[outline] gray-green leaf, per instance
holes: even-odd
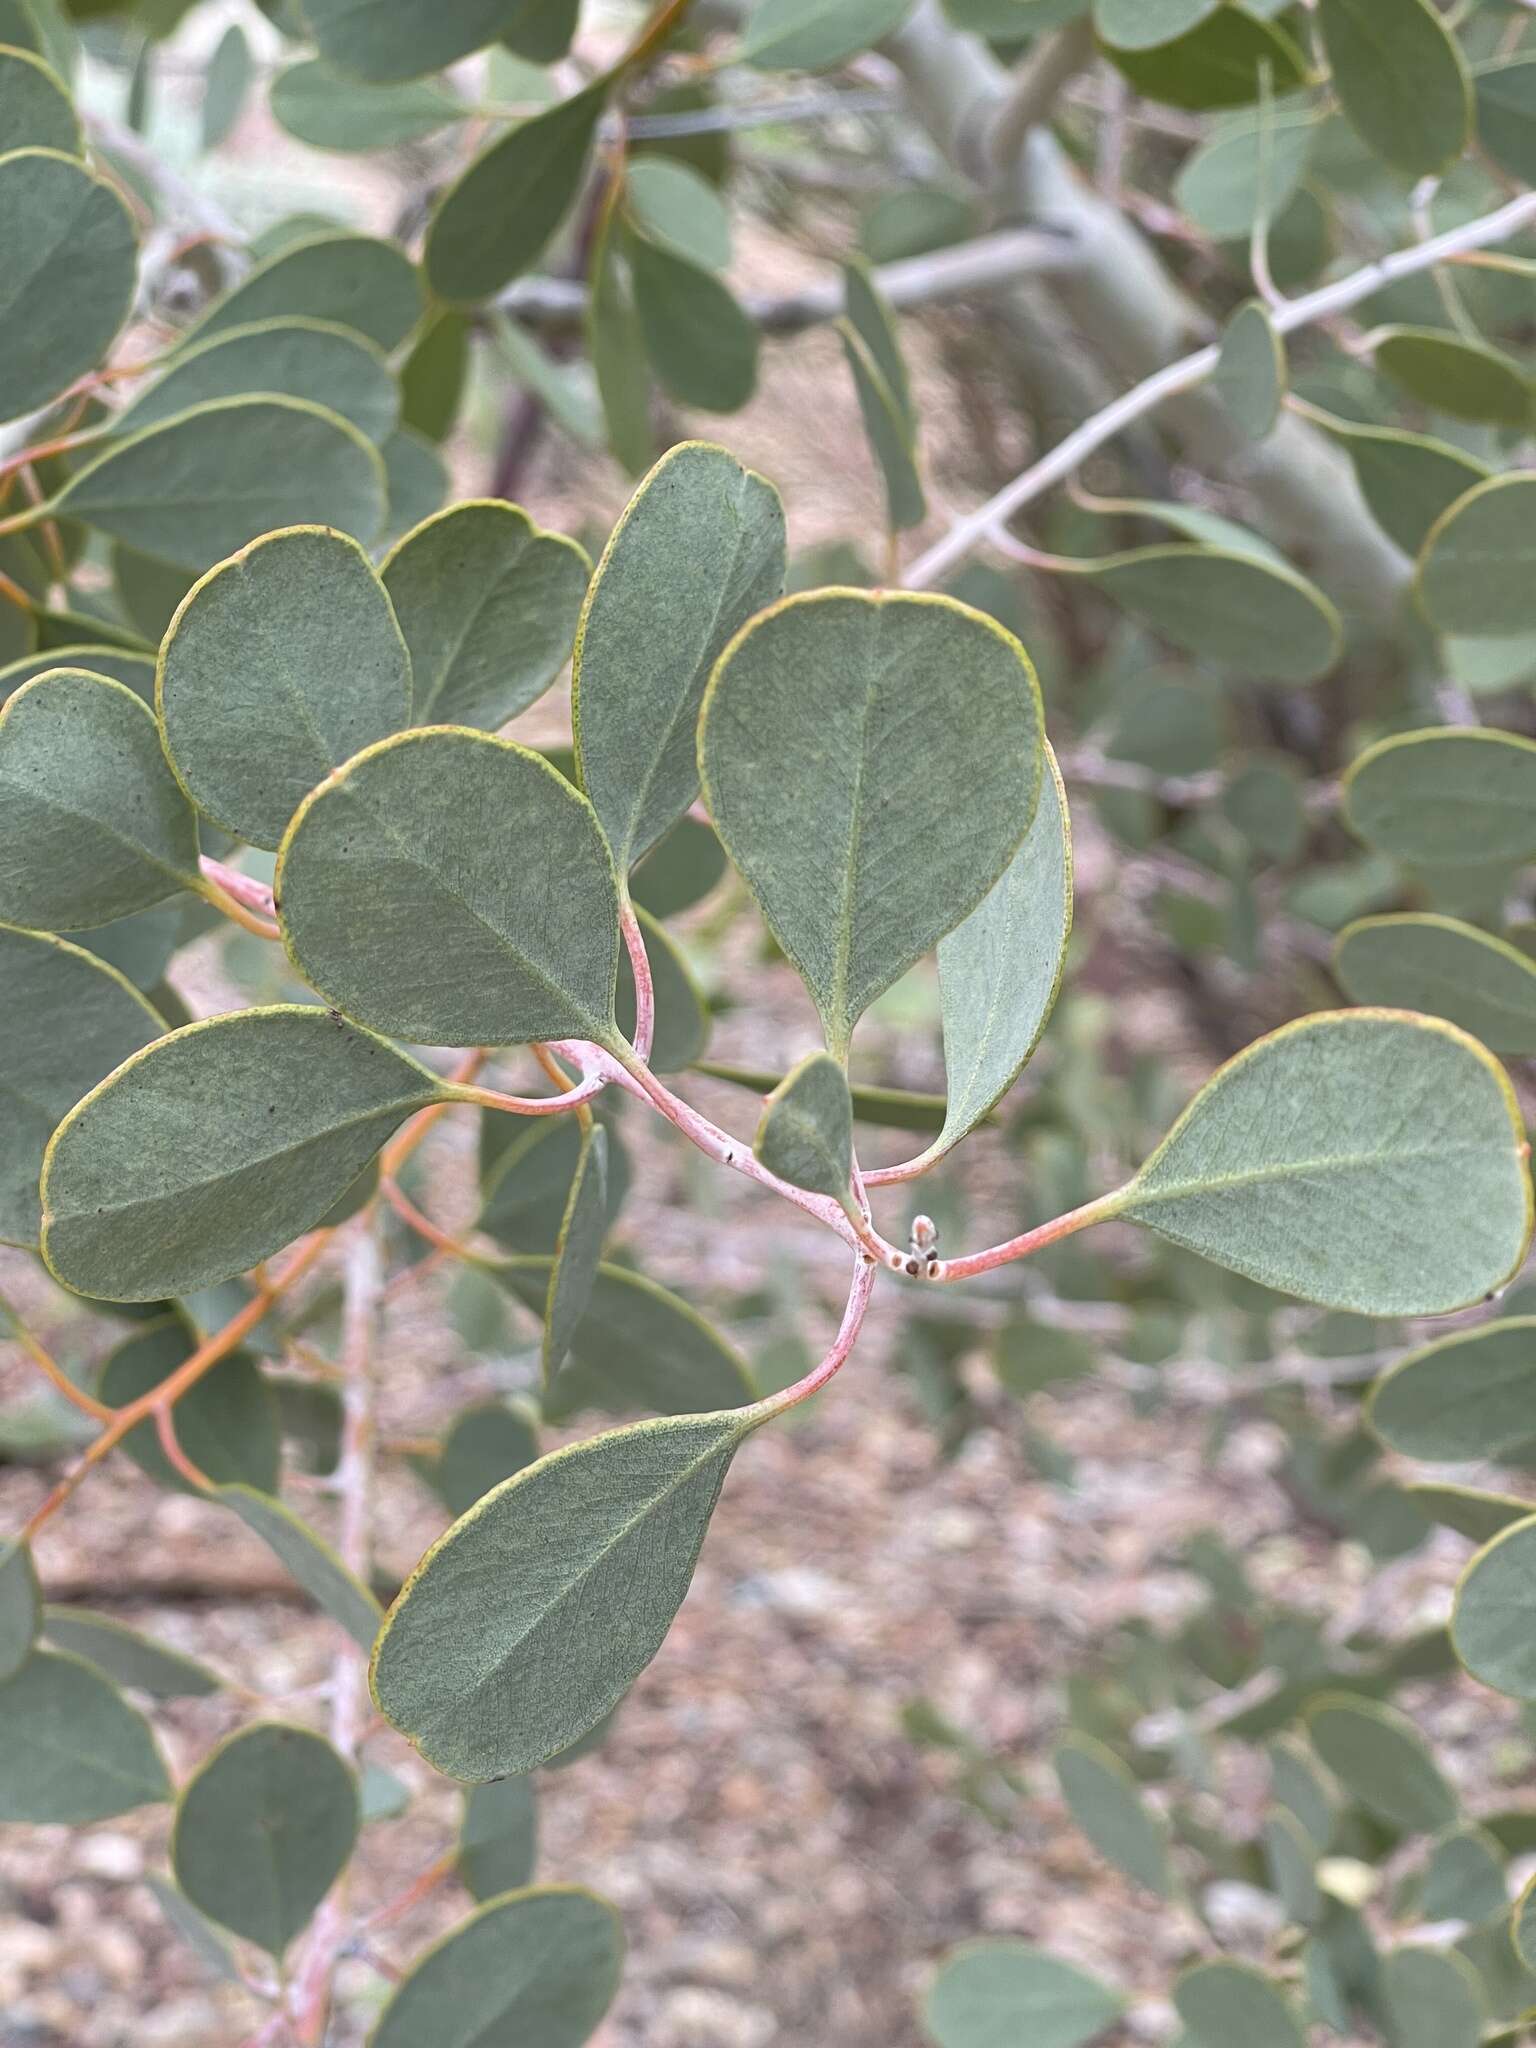
[[[229,1014],[177,1030],[128,1060],[66,1116],[50,1146],[42,1183],[44,1257],[62,1283],[97,1299],[152,1300],[185,1293],[244,1272],[320,1222],[406,1115],[438,1099],[453,1099],[431,1073],[375,1037],[315,1007],[277,1006]]]
[[[1536,1317],[1512,1317],[1460,1332],[1410,1352],[1375,1383],[1366,1413],[1370,1425],[1386,1443],[1408,1456],[1439,1464],[1497,1458],[1536,1438]]]
[[[1458,1586],[1451,1624],[1451,1638],[1457,1657],[1469,1672],[1496,1691],[1523,1700],[1536,1699],[1536,1517],[1535,1513],[1494,1537],[1471,1560]]]
[[[1314,1704],[1307,1715],[1307,1730],[1317,1754],[1357,1801],[1371,1813],[1402,1831],[1438,1833],[1457,1820],[1457,1801],[1416,1728],[1402,1713],[1381,1703],[1345,1695],[1329,1695]]]
[[[365,1650],[371,1649],[382,1619],[382,1610],[376,1598],[315,1533],[279,1500],[242,1485],[221,1486],[213,1497],[232,1510],[273,1553],[307,1594]]]
[[[1169,1897],[1173,1882],[1168,1861],[1168,1830],[1147,1806],[1128,1770],[1110,1750],[1091,1737],[1073,1730],[1056,1749],[1052,1761],[1063,1796],[1075,1821],[1096,1849],[1118,1869],[1159,1896]]]
[[[0,156],[0,216],[6,223],[6,261],[0,285],[0,423],[40,408],[103,360],[129,311],[135,286],[137,251],[132,218],[117,191],[69,155],[52,150],[22,149]]]
[[[0,1688],[0,1715],[8,1732],[0,1751],[0,1822],[87,1824],[169,1798],[172,1789],[148,1723],[97,1670],[74,1656],[36,1650]]]
[[[812,1052],[791,1069],[767,1099],[754,1141],[754,1153],[765,1167],[792,1185],[828,1196],[847,1207],[851,1205],[850,1180],[852,1161],[852,1105],[844,1069],[825,1052]]]
[[[722,657],[707,694],[700,729],[700,765],[715,826],[817,1004],[832,1054],[845,1057],[853,1028],[868,1005],[985,898],[1019,848],[1035,814],[1041,773],[1041,715],[1035,674],[1018,642],[991,618],[944,597],[833,590],[786,599],[746,628]]]
[[[1345,818],[1360,838],[1386,854],[1423,868],[1485,867],[1522,862],[1536,853],[1536,742],[1503,731],[1457,727],[1393,735],[1369,748],[1346,771],[1343,791]]]
[[[1404,1013],[1356,1011],[1305,1018],[1256,1042],[1212,1077],[1127,1189],[1111,1200],[1109,1209],[1262,1284],[1328,1306],[1376,1315],[1445,1313],[1481,1299],[1501,1286],[1524,1258],[1531,1228],[1523,1128],[1505,1074],[1479,1044],[1454,1027]]]
[[[1459,920],[1426,913],[1365,918],[1345,927],[1334,944],[1334,972],[1353,1001],[1415,1010],[1447,1018],[1502,1055],[1536,1055],[1536,961],[1516,947]]]
[[[686,1592],[730,1460],[760,1419],[749,1411],[640,1423],[551,1454],[490,1493],[427,1552],[385,1621],[373,1658],[372,1685],[378,1708],[439,1770],[473,1781],[528,1771],[567,1747],[604,1717],[655,1655]]]
[[[935,2048],[1042,2048],[1084,2048],[1111,2028],[1124,2012],[1124,1998],[1100,1980],[1045,1951],[1011,1938],[967,1942],[946,1955],[923,2001],[922,2024]]]
[[[539,754],[485,734],[447,727],[418,729],[365,749],[303,803],[283,840],[275,886],[286,943],[301,972],[340,1007],[385,1031],[423,1044],[497,1045],[573,1037],[612,1045],[619,936],[618,895],[612,860],[591,807]]]
[[[1469,138],[1472,108],[1470,78],[1456,42],[1428,0],[1319,0],[1318,20],[1334,84],[1347,119],[1377,156],[1415,177],[1434,176],[1460,155]]]

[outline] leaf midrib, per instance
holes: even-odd
[[[1150,1204],[1172,1201],[1222,1190],[1330,1172],[1353,1172],[1382,1165],[1403,1166],[1460,1153],[1482,1155],[1490,1149],[1483,1141],[1452,1141],[1395,1150],[1333,1155],[1290,1161],[1207,1176],[1197,1181],[1184,1181],[1160,1187],[1143,1187],[1140,1174],[1126,1188],[1122,1214]],[[1156,1163],[1150,1160],[1141,1173],[1147,1173]]]

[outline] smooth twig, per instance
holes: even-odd
[[[0,1297],[0,1313],[10,1325],[15,1340],[58,1392],[75,1407],[98,1420],[109,1420],[117,1413],[111,1406],[100,1401],[76,1384],[34,1335],[17,1312],[4,1297]]]

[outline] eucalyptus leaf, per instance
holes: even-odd
[[[1239,2042],[1246,2048],[1306,2048],[1306,2036],[1290,2000],[1272,1979],[1251,1965],[1224,1959],[1197,1964],[1182,1974],[1173,1987],[1173,2001],[1190,2034],[1191,2048],[1232,2048]]]
[[[83,644],[60,646],[26,656],[0,668],[0,705],[26,683],[59,668],[81,671],[106,680],[119,682],[152,707],[154,695],[154,654],[136,653],[119,646]]]
[[[0,1822],[88,1824],[171,1798],[172,1788],[148,1723],[95,1668],[72,1655],[36,1650],[0,1688],[0,1712],[7,1730],[7,1741],[0,1749]]]
[[[922,2001],[922,2025],[934,2048],[1015,2048],[1026,2040],[1031,2048],[1084,2048],[1107,2033],[1124,2013],[1124,1998],[1098,1979],[1051,1954],[1019,1940],[1000,1938],[969,1942],[951,1951],[943,1960]]]
[[[1060,989],[1072,919],[1072,848],[1066,794],[1054,753],[1047,742],[1040,800],[1026,840],[983,903],[938,943],[938,966],[948,1087],[943,1130],[922,1157],[940,1158],[974,1130],[1015,1083],[1039,1041]]]
[[[1496,730],[1457,727],[1425,730],[1390,736],[1369,748],[1346,770],[1343,791],[1345,817],[1357,836],[1395,858],[1427,869],[1476,867],[1524,861],[1536,853],[1536,742]]]
[[[1394,1006],[1448,1018],[1501,1055],[1536,1055],[1536,962],[1513,945],[1454,919],[1424,913],[1363,919],[1347,926],[1335,941],[1334,970],[1346,992],[1358,1003]]]
[[[1289,567],[1213,548],[1169,544],[1087,561],[1052,559],[1053,569],[1094,579],[1114,601],[1183,650],[1243,676],[1301,683],[1313,681],[1333,669],[1342,649],[1342,627],[1334,606],[1312,583]]]
[[[48,64],[35,52],[8,46],[0,38],[0,132],[9,151],[32,147],[78,157],[82,151],[81,128],[65,86]]]
[[[30,1657],[38,1635],[42,1616],[41,1593],[29,1546],[21,1540],[11,1540],[0,1549],[0,1685],[11,1678]]]
[[[1381,330],[1374,339],[1375,366],[1428,407],[1470,422],[1524,428],[1531,419],[1533,391],[1531,381],[1517,360],[1500,351],[1451,332],[1429,328],[1400,326]],[[1411,7],[1419,8],[1424,0],[1408,0]]]
[[[1482,147],[1502,168],[1527,184],[1536,182],[1536,57],[1529,56],[1480,68],[1474,82],[1478,139]]]
[[[1266,91],[1280,97],[1307,83],[1306,61],[1299,47],[1282,29],[1234,7],[1222,5],[1177,37],[1146,49],[1128,49],[1105,45],[1105,53],[1139,93],[1150,99],[1194,111],[1250,104]]]
[[[519,1131],[517,1120],[490,1117],[482,1128],[482,1209],[476,1226],[513,1251],[552,1255],[580,1153],[581,1133],[574,1117],[537,1118]],[[614,1133],[611,1129],[607,1175],[610,1226],[628,1181],[628,1169]],[[512,1134],[495,1152],[485,1147],[485,1138]]]
[[[747,19],[738,57],[758,69],[774,71],[814,71],[834,68],[871,46],[899,26],[911,10],[914,0],[757,0]]]
[[[608,1215],[606,1170],[608,1133],[593,1122],[585,1130],[551,1265],[544,1311],[545,1329],[542,1350],[543,1383],[549,1389],[565,1360],[592,1298],[598,1275]]]
[[[584,550],[564,536],[543,531],[519,508],[496,499],[459,503],[418,525],[388,553],[380,571],[409,649],[414,677],[413,723],[453,723],[494,730],[541,697],[569,658],[591,567]]]
[[[826,1053],[813,1052],[794,1066],[767,1099],[754,1142],[754,1152],[763,1166],[792,1185],[827,1196],[851,1209],[850,1178],[852,1163],[852,1108],[847,1079],[842,1067]]]
[[[437,0],[426,8],[417,0],[304,0],[304,14],[325,59],[346,75],[376,83],[414,79],[442,69],[493,41],[507,24],[512,0]]]
[[[310,318],[285,318],[225,328],[178,353],[166,371],[112,419],[112,432],[120,435],[161,423],[198,404],[258,394],[306,400],[348,421],[377,446],[396,428],[400,393],[381,349],[369,339],[333,322]]]
[[[1478,2048],[1487,2014],[1480,1981],[1472,1966],[1455,1951],[1405,1945],[1390,1952],[1383,1961],[1383,1995],[1393,2022],[1395,2048]]]
[[[1307,1712],[1307,1731],[1314,1748],[1337,1779],[1367,1811],[1403,1832],[1439,1833],[1458,1818],[1455,1797],[1414,1725],[1395,1709],[1378,1702],[1341,1694],[1321,1697]]]
[[[6,1144],[0,1154],[0,1241],[35,1246],[41,1224],[38,1183],[45,1147],[56,1125],[75,1102],[122,1061],[160,1035],[165,1027],[157,1012],[122,975],[79,948],[50,934],[0,926],[0,1038],[6,1049],[0,1068],[0,1101],[6,1106]]]
[[[167,757],[187,794],[205,815],[253,845],[276,848],[302,798],[361,748],[402,728],[411,716],[412,672],[407,647],[380,579],[358,543],[323,527],[310,525],[266,535],[202,577],[183,602],[161,646],[156,696]]]
[[[292,137],[314,148],[349,153],[401,147],[422,140],[467,117],[470,110],[459,96],[440,80],[421,77],[383,85],[364,83],[347,75],[322,58],[313,58],[287,66],[272,80],[269,102],[274,121]]]
[[[1458,1586],[1450,1627],[1455,1654],[1469,1673],[1496,1691],[1523,1700],[1536,1699],[1536,1518],[1536,1514],[1503,1530],[1473,1556]]]
[[[1429,1919],[1459,1919],[1476,1924],[1502,1915],[1509,1909],[1503,1853],[1498,1843],[1482,1828],[1468,1827],[1445,1836],[1436,1845],[1425,1874],[1423,1908]]]
[[[299,970],[341,1008],[393,1034],[427,1044],[496,1045],[573,1037],[612,1045],[619,934],[618,898],[611,857],[591,807],[543,758],[521,747],[463,728],[421,728],[366,748],[304,801],[285,835],[275,885],[285,941]],[[483,833],[487,819],[496,820],[495,854],[488,856]]]
[[[632,229],[625,238],[638,327],[647,356],[659,382],[680,403],[716,413],[733,413],[746,405],[756,391],[760,350],[758,328],[717,273],[677,253],[673,248]]]
[[[136,282],[137,248],[132,218],[117,191],[67,153],[31,148],[0,154],[0,216],[6,223],[6,265],[0,285],[0,423],[41,408],[103,360],[129,312]]]
[[[608,1713],[658,1651],[686,1590],[732,1455],[762,1417],[749,1411],[639,1423],[548,1455],[488,1494],[428,1551],[387,1616],[372,1659],[373,1694],[380,1711],[438,1769],[473,1782],[528,1771],[566,1748]]]
[[[521,1775],[474,1787],[467,1791],[456,1866],[458,1876],[475,1899],[482,1903],[530,1884],[536,1865],[538,1823],[537,1800],[532,1777]]]
[[[1064,1798],[1075,1822],[1102,1856],[1137,1883],[1163,1897],[1171,1896],[1173,1881],[1168,1860],[1168,1829],[1146,1806],[1129,1772],[1113,1753],[1090,1736],[1072,1730],[1054,1752],[1052,1762]]]
[[[1503,1319],[1449,1336],[1410,1352],[1375,1383],[1366,1414],[1371,1426],[1387,1444],[1411,1457],[1441,1463],[1497,1458],[1536,1437],[1536,1316]]]
[[[114,1682],[165,1699],[209,1696],[219,1690],[221,1680],[205,1666],[153,1640],[109,1616],[74,1607],[50,1606],[43,1611],[43,1630],[49,1642],[86,1660]]]
[[[918,463],[913,430],[864,341],[848,321],[840,321],[837,327],[854,385],[865,432],[885,483],[888,528],[894,533],[920,524],[926,516],[927,505]]]
[[[272,529],[311,520],[370,541],[382,526],[385,506],[383,462],[371,442],[342,417],[304,399],[246,397],[207,402],[115,443],[68,479],[49,510],[94,526],[175,566],[200,572]]]
[[[275,1493],[280,1469],[281,1443],[276,1398],[251,1354],[235,1349],[177,1399],[173,1416],[176,1439],[189,1459],[214,1483],[237,1482]],[[103,1368],[97,1394],[111,1407],[122,1408],[157,1387],[195,1352],[197,1339],[181,1316],[170,1316],[143,1324],[110,1354]],[[192,1490],[162,1449],[154,1422],[146,1418],[123,1440],[122,1448],[157,1483],[182,1493]]]
[[[1449,1483],[1412,1482],[1405,1489],[1421,1512],[1433,1521],[1450,1528],[1480,1546],[1510,1526],[1536,1513],[1536,1502]]]
[[[1295,196],[1306,174],[1320,119],[1311,104],[1293,100],[1257,116],[1244,112],[1214,126],[1208,138],[1184,160],[1174,179],[1174,196],[1182,211],[1203,231],[1217,240],[1248,239],[1258,217],[1275,218]],[[1137,7],[1137,0],[1117,0],[1120,8]]]
[[[1377,156],[1417,178],[1441,173],[1461,153],[1470,138],[1472,107],[1470,79],[1456,40],[1428,0],[1318,0],[1318,22],[1336,91],[1348,121]]]
[[[279,319],[305,318],[336,324],[360,334],[385,351],[394,350],[422,317],[423,295],[419,272],[396,243],[349,232],[325,232],[296,241],[272,254],[212,304],[183,340],[200,341],[221,330]]]
[[[17,925],[54,931],[98,927],[200,884],[196,817],[166,765],[153,715],[128,688],[82,671],[55,670],[21,687],[0,707],[0,915]]]
[[[1448,509],[1489,474],[1485,465],[1464,451],[1442,441],[1397,429],[1327,418],[1327,431],[1343,442],[1369,508],[1380,526],[1407,554],[1418,555],[1434,525]]]
[[[1424,540],[1416,574],[1419,602],[1429,622],[1441,632],[1512,637],[1536,631],[1536,579],[1531,578],[1530,521],[1536,513],[1536,476],[1519,471],[1478,482],[1444,511]]]
[[[128,1060],[71,1111],[51,1140],[42,1180],[44,1257],[62,1284],[104,1300],[156,1300],[215,1283],[251,1268],[319,1222],[405,1116],[433,1101],[452,1098],[426,1069],[338,1017],[310,1007],[276,1006],[233,1013],[176,1030]]]
[[[486,298],[533,265],[561,225],[580,189],[596,128],[606,106],[613,80],[604,74],[576,94],[510,128],[471,162],[440,200],[428,231],[424,260],[427,280],[440,299],[469,304]]]
[[[1256,442],[1266,439],[1280,419],[1287,380],[1286,347],[1263,302],[1251,299],[1238,308],[1223,331],[1213,385],[1245,439]]]
[[[743,1357],[681,1298],[626,1266],[599,1265],[584,1315],[570,1338],[571,1358],[545,1397],[545,1413],[552,1422],[564,1422],[588,1406],[622,1414],[648,1408],[665,1415],[687,1415],[749,1402],[757,1391]],[[497,1268],[506,1285],[531,1309],[544,1313],[552,1275],[552,1259],[520,1254]]]
[[[671,450],[645,479],[612,533],[588,590],[577,632],[573,666],[573,716],[578,774],[609,840],[621,875],[670,828],[693,800],[700,786],[696,734],[705,685],[723,650],[746,621],[781,594],[785,571],[784,514],[776,490],[720,447],[690,441]]]
[[[266,1721],[243,1728],[215,1749],[189,1780],[179,1799],[170,1846],[175,1879],[190,1902],[215,1922],[281,1958],[289,1943],[306,1925],[352,1853],[360,1823],[357,1778],[327,1741],[305,1728]]]
[[[371,1649],[383,1615],[377,1599],[347,1568],[327,1545],[277,1498],[234,1483],[217,1489],[214,1498],[233,1512],[268,1547],[303,1590],[365,1650]]]
[[[1531,1226],[1523,1131],[1506,1076],[1479,1044],[1455,1027],[1405,1013],[1356,1011],[1304,1018],[1261,1039],[1217,1072],[1137,1175],[1107,1208],[1262,1284],[1328,1306],[1374,1315],[1445,1313],[1481,1299],[1500,1288],[1525,1257]]]
[[[628,166],[625,191],[628,207],[641,231],[689,260],[708,269],[723,270],[730,266],[732,251],[730,215],[714,186],[691,166],[659,157],[641,157]]]
[[[591,2039],[617,1991],[624,1950],[621,1924],[612,1906],[577,1886],[519,1890],[492,1900],[426,1952],[392,1995],[371,2038],[371,2048],[473,2048],[488,2040],[535,2043],[541,2048],[576,2048]]]
[[[1093,11],[1094,25],[1100,38],[1106,43],[1124,49],[1153,48],[1187,33],[1216,11],[1222,0],[1095,0]]]
[[[700,731],[700,766],[715,827],[814,998],[834,1057],[845,1057],[853,1027],[868,1005],[984,899],[1018,850],[1034,817],[1042,772],[1038,684],[1022,646],[995,621],[949,598],[832,590],[786,599],[746,627],[720,660],[706,696]]]
[[[1323,1901],[1314,1871],[1316,1851],[1309,1835],[1293,1814],[1283,1810],[1270,1815],[1263,1824],[1262,1839],[1269,1885],[1281,1900],[1290,1919],[1307,1927],[1323,1916]]]
[[[454,1516],[461,1515],[494,1486],[531,1463],[538,1457],[538,1435],[530,1415],[517,1406],[496,1402],[472,1406],[457,1416],[446,1436],[438,1457],[423,1469],[425,1475]]]

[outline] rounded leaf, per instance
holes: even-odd
[[[1290,2000],[1273,1980],[1248,1964],[1221,1960],[1195,1965],[1179,1978],[1173,1988],[1173,2001],[1190,2034],[1193,2048],[1269,2048],[1306,2048],[1306,2037]]]
[[[102,926],[200,883],[196,817],[167,767],[153,716],[142,701],[121,684],[78,670],[54,670],[23,686],[0,708],[0,917],[20,926],[57,931]]]
[[[785,1182],[849,1205],[852,1158],[852,1105],[846,1076],[842,1067],[826,1053],[816,1052],[801,1060],[769,1094],[752,1148],[760,1162]]]
[[[1536,1518],[1534,1514],[1499,1533],[1470,1559],[1458,1587],[1450,1627],[1452,1643],[1457,1657],[1471,1675],[1498,1692],[1523,1700],[1536,1699]]]
[[[528,1771],[568,1747],[610,1712],[657,1651],[685,1594],[731,1458],[760,1418],[749,1411],[643,1423],[607,1433],[547,1456],[488,1493],[427,1552],[390,1610],[375,1647],[370,1680],[378,1710],[441,1771],[472,1782]]]
[[[178,353],[167,370],[111,421],[112,433],[120,435],[162,422],[200,403],[256,394],[292,397],[329,409],[378,445],[396,428],[400,406],[397,385],[379,345],[337,323],[310,318],[286,318],[224,328]]]
[[[832,1053],[842,1058],[863,1010],[985,898],[1022,843],[1035,813],[1041,776],[1042,738],[1038,684],[1024,648],[991,618],[945,597],[832,590],[786,599],[746,626],[721,657],[706,695],[699,740],[701,771],[715,827],[816,1002]]]
[[[573,660],[573,717],[579,775],[624,872],[670,828],[695,798],[699,785],[697,727],[706,684],[720,655],[745,622],[782,593],[785,571],[784,511],[774,487],[715,445],[690,441],[669,451],[642,482],[608,541],[583,605]]]
[[[1536,1053],[1536,961],[1510,944],[1455,919],[1425,913],[1362,919],[1346,927],[1335,941],[1334,972],[1354,1002],[1410,1009],[1441,1016],[1463,1028],[1499,1054],[1528,1056]]]
[[[413,722],[450,723],[495,730],[542,695],[570,655],[591,566],[583,549],[564,536],[540,530],[522,509],[497,499],[459,503],[419,524],[388,553],[380,572],[409,648],[414,679]]]
[[[76,1656],[36,1650],[0,1688],[0,1711],[8,1735],[0,1750],[0,1822],[87,1824],[170,1798],[172,1789],[149,1724],[103,1675]]]
[[[427,1951],[392,1995],[370,2040],[370,2048],[478,2048],[487,2041],[527,2043],[530,2048],[578,2048],[592,2037],[617,1992],[624,1951],[622,1930],[616,1910],[591,1893],[574,1887],[544,1887],[515,1892],[491,1901]]]
[[[367,556],[353,539],[313,525],[266,535],[201,578],[183,601],[162,644],[155,691],[166,753],[184,789],[207,817],[254,845],[275,849],[304,796],[363,747],[404,727],[411,713],[411,663],[390,602]]]
[[[1112,599],[1181,649],[1244,676],[1302,683],[1314,681],[1332,669],[1342,650],[1342,626],[1335,608],[1314,585],[1286,565],[1214,548],[1167,544],[1091,561],[1071,563],[1071,572],[1096,580]]]
[[[188,1900],[209,1918],[279,1957],[306,1924],[351,1855],[360,1823],[357,1778],[327,1741],[304,1728],[269,1721],[246,1727],[217,1747],[189,1780],[178,1803],[170,1848],[175,1879]]]
[[[614,1043],[614,995],[620,939],[617,886],[611,857],[590,805],[543,758],[522,747],[465,728],[421,728],[366,748],[322,784],[300,807],[282,844],[275,884],[285,942],[299,971],[341,1008],[392,1034],[429,1045],[496,1045],[565,1038]]]
[[[0,1684],[12,1677],[28,1659],[38,1636],[42,1613],[41,1593],[29,1545],[14,1539],[0,1548]]]
[[[276,319],[306,318],[330,322],[361,334],[387,352],[395,349],[421,318],[424,295],[418,271],[397,243],[348,232],[327,232],[288,245],[256,267],[211,306],[185,338],[200,341],[220,330]]]
[[[6,260],[0,284],[0,423],[40,408],[103,360],[128,314],[135,289],[137,250],[132,218],[117,191],[68,154],[34,147],[0,155],[0,218],[6,222]]]
[[[1536,742],[1505,732],[1457,727],[1394,735],[1368,748],[1346,771],[1343,787],[1344,813],[1353,831],[1368,844],[1400,860],[1425,868],[1487,867],[1522,862],[1536,853]]]
[[[1444,330],[1401,326],[1383,330],[1375,340],[1374,357],[1377,368],[1428,407],[1473,422],[1514,427],[1526,427],[1531,417],[1533,388],[1519,362],[1497,350]],[[1425,0],[1408,0],[1415,9]]]
[[[109,1616],[74,1607],[52,1606],[43,1611],[43,1628],[50,1643],[85,1660],[114,1682],[160,1698],[206,1697],[220,1690],[220,1679],[205,1666],[153,1640]]]
[[[1384,1704],[1347,1695],[1328,1695],[1314,1704],[1307,1716],[1307,1734],[1322,1761],[1359,1804],[1379,1819],[1404,1832],[1438,1833],[1456,1822],[1458,1802],[1417,1730],[1403,1714]]]
[[[943,1959],[922,2003],[922,2025],[934,2048],[1017,2048],[1024,2041],[1032,2048],[1084,2048],[1112,2028],[1125,2009],[1122,1997],[1098,1979],[1045,1951],[1017,1939],[976,1940],[954,1949]]]
[[[61,1283],[100,1300],[157,1300],[218,1283],[259,1263],[319,1222],[407,1114],[447,1095],[435,1077],[379,1039],[318,1008],[275,1006],[210,1019],[172,1032],[127,1061],[69,1112],[50,1142],[42,1179],[44,1257]]]
[[[435,0],[427,7],[418,0],[305,0],[304,16],[324,57],[341,71],[361,80],[387,82],[413,79],[440,70],[495,40],[507,24],[510,0]]]
[[[1262,301],[1250,300],[1236,310],[1223,332],[1213,383],[1227,410],[1246,439],[1257,442],[1267,438],[1279,420],[1287,384],[1287,359],[1285,345]]]
[[[833,68],[871,46],[899,26],[913,7],[913,0],[755,0],[738,54],[741,60],[765,71],[811,71]]]
[[[1480,1977],[1467,1959],[1456,1951],[1404,1946],[1391,1951],[1382,1962],[1382,1994],[1393,2028],[1394,2048],[1478,2048],[1488,2014]]]
[[[1378,157],[1415,177],[1435,176],[1459,156],[1470,138],[1472,107],[1470,79],[1456,40],[1428,0],[1319,0],[1318,20],[1335,88],[1347,120]]]
[[[54,70],[33,51],[7,46],[8,38],[0,40],[0,130],[8,149],[38,148],[76,156],[81,153],[81,128],[66,88]]]
[[[1384,1442],[1408,1456],[1439,1464],[1497,1458],[1536,1438],[1536,1317],[1515,1317],[1457,1333],[1409,1353],[1374,1384],[1366,1413],[1371,1427]]]
[[[1055,1750],[1052,1761],[1062,1793],[1074,1820],[1102,1856],[1134,1881],[1163,1897],[1171,1895],[1167,1827],[1146,1805],[1129,1771],[1104,1744],[1073,1730]]]
[[[1477,483],[1447,508],[1427,534],[1417,566],[1417,591],[1421,607],[1432,625],[1443,633],[1512,637],[1536,631],[1536,580],[1531,577],[1528,537],[1536,511],[1536,477],[1519,471]]]
[[[1447,1313],[1495,1293],[1522,1262],[1531,1236],[1531,1194],[1523,1126],[1508,1080],[1482,1046],[1455,1027],[1397,1011],[1353,1011],[1302,1019],[1266,1036],[1218,1071],[1110,1209],[1261,1284],[1327,1306],[1374,1315]]]

